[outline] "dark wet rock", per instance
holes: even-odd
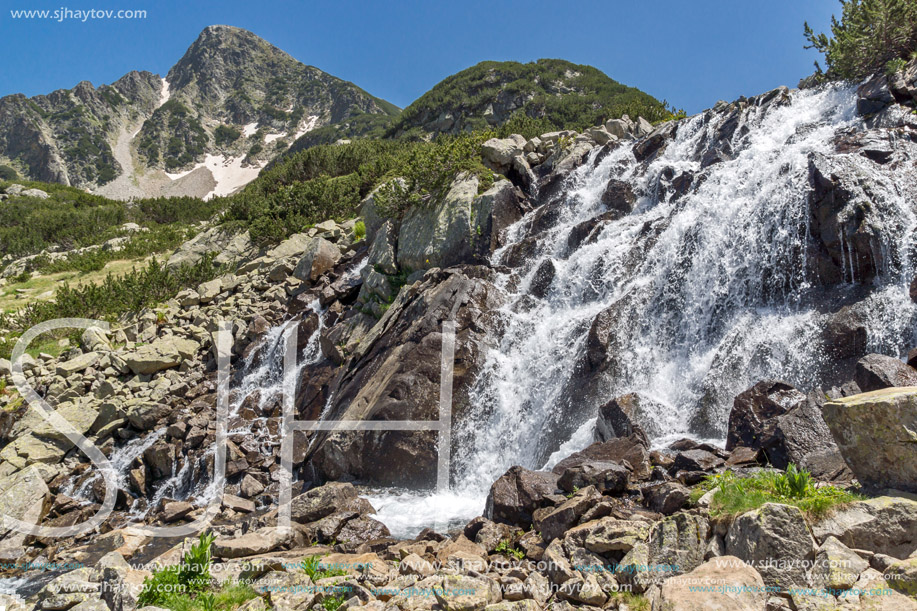
[[[854,380],[863,392],[867,392],[892,387],[917,386],[917,370],[895,358],[878,354],[869,354],[857,362],[854,375]]]
[[[483,515],[491,520],[524,526],[531,525],[533,511],[545,506],[547,497],[554,494],[558,488],[559,473],[531,471],[515,465],[492,484]]]
[[[772,435],[776,417],[785,414],[789,409],[805,399],[805,395],[790,385],[779,381],[762,381],[737,396],[729,416],[726,443],[726,449],[731,450],[738,446],[760,448],[763,442]]]
[[[665,515],[670,515],[684,507],[690,497],[690,489],[676,482],[666,482],[642,488],[642,492],[647,506],[650,510]]]
[[[587,462],[565,469],[558,480],[558,487],[567,492],[572,492],[591,485],[602,494],[615,494],[624,492],[628,487],[630,472],[626,468],[615,462]]]
[[[559,475],[569,468],[591,462],[613,462],[629,467],[634,477],[639,478],[648,477],[650,470],[648,449],[643,439],[635,435],[635,436],[615,438],[605,442],[596,442],[579,452],[575,453],[559,462],[552,470]]]

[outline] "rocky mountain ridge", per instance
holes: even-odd
[[[256,176],[257,171],[308,130],[363,114],[393,115],[398,109],[350,84],[298,61],[249,32],[229,26],[208,26],[164,79],[147,72],[132,72],[115,83],[94,88],[86,81],[74,88],[32,98],[14,94],[0,100],[0,160],[28,178],[94,189],[101,194],[121,198],[166,195],[192,195],[200,197],[228,194]]]

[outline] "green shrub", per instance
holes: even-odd
[[[354,226],[354,236],[357,241],[364,239],[366,235],[366,227],[364,221],[361,220],[356,222]]]
[[[0,180],[15,180],[19,178],[19,176],[15,169],[8,165],[0,165]]]
[[[709,477],[692,492],[692,500],[695,501],[706,492],[718,488],[712,499],[710,509],[713,516],[733,516],[758,508],[766,503],[781,503],[798,507],[807,515],[817,517],[823,515],[832,508],[862,498],[857,495],[832,485],[814,486],[809,473],[790,464],[786,473],[772,470],[764,470],[744,478],[738,478],[731,470]]]
[[[808,24],[804,23],[804,34],[808,42],[805,48],[813,48],[824,55],[827,69],[823,74],[820,65],[816,62],[817,73],[831,79],[862,79],[887,68],[890,62],[901,59],[908,59],[917,48],[917,3],[912,0],[841,0],[842,16],[840,20],[832,16],[831,37],[824,33],[815,33]]]
[[[504,539],[499,542],[494,550],[498,553],[521,560],[525,558],[525,552],[513,546],[510,541]]]
[[[184,288],[192,287],[223,274],[226,270],[213,264],[213,256],[207,256],[196,265],[170,269],[153,258],[145,268],[135,268],[129,273],[116,277],[109,274],[102,283],[73,288],[65,283],[57,289],[53,300],[32,302],[17,312],[0,315],[0,327],[10,329],[7,339],[11,342],[16,335],[41,322],[56,318],[91,318],[111,320],[126,312],[136,312],[171,298]]]
[[[214,130],[214,141],[217,146],[222,146],[233,143],[241,136],[242,132],[236,128],[231,126],[221,125]]]

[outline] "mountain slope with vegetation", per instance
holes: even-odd
[[[582,129],[627,114],[634,118],[641,116],[652,122],[672,118],[666,104],[635,88],[618,83],[594,67],[556,59],[542,59],[529,63],[484,61],[443,80],[404,110],[390,131],[390,135],[416,137],[446,133],[452,134],[500,126],[517,114],[545,120],[556,128]]]

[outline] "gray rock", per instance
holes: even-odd
[[[683,577],[675,576],[668,579],[663,583],[660,593],[659,608],[668,611],[700,611],[708,609],[718,609],[733,611],[764,611],[768,600],[768,594],[765,589],[765,581],[755,568],[741,563],[739,558],[725,556],[704,563]],[[712,591],[699,589],[696,584],[728,584],[734,591]]]
[[[868,488],[877,490],[887,488],[917,492],[917,403],[917,388],[890,388],[833,400],[825,403],[822,409],[825,421],[830,429],[845,460],[862,485]]]
[[[329,241],[322,238],[315,238],[309,244],[293,272],[293,276],[301,280],[315,282],[322,275],[333,268],[342,257],[340,249]]]
[[[403,269],[418,270],[439,267],[444,268],[471,260],[473,250],[471,242],[472,228],[472,205],[478,193],[478,178],[464,174],[456,178],[443,200],[430,206],[418,206],[409,210],[401,224],[398,243],[397,262]]]
[[[212,544],[213,555],[220,558],[229,559],[265,554],[293,543],[293,531],[279,528],[268,527],[234,538],[218,537]]]
[[[807,587],[806,560],[811,561],[815,553],[815,544],[802,513],[797,507],[773,503],[767,503],[759,508],[738,516],[730,527],[725,539],[727,554],[736,556],[758,568],[767,586],[795,587]],[[792,558],[795,562],[785,563],[773,562],[781,558]]]
[[[869,567],[869,563],[834,537],[829,536],[817,550],[810,577],[812,585],[817,588],[828,588],[838,590],[850,589],[857,582],[859,575]]]
[[[34,188],[22,190],[21,195],[27,197],[32,197],[44,200],[48,199],[50,197],[48,193],[40,189]]]
[[[536,515],[535,526],[539,530],[544,541],[549,542],[556,538],[560,537],[568,530],[575,525],[581,516],[601,499],[601,495],[592,485],[577,492],[568,500],[552,510],[541,516]]]
[[[584,463],[566,469],[561,475],[558,481],[558,486],[563,490],[570,492],[590,486],[595,487],[601,494],[611,494],[620,493],[626,490],[629,480],[629,471],[620,464],[613,462],[603,462],[598,461]]]
[[[849,548],[866,550],[898,558],[907,558],[917,550],[917,497],[908,496],[885,496],[854,502],[837,509],[825,517],[813,523],[812,532],[818,541],[824,543],[829,536],[834,537]]]
[[[492,138],[483,143],[481,147],[481,153],[484,160],[496,166],[500,166],[504,167],[509,166],[514,157],[522,155],[526,142],[524,138],[515,134],[507,138],[503,139]]]
[[[397,235],[392,221],[386,221],[379,229],[374,239],[368,255],[368,262],[371,267],[385,274],[393,275],[398,272],[396,261],[396,243]]]
[[[101,360],[102,356],[99,352],[88,352],[67,361],[58,363],[55,371],[57,375],[61,376],[66,378],[96,365]]]
[[[357,499],[357,493],[351,483],[330,482],[321,486],[310,490],[303,494],[293,498],[291,505],[291,515],[293,520],[300,523],[314,522],[331,514],[341,507]]]

